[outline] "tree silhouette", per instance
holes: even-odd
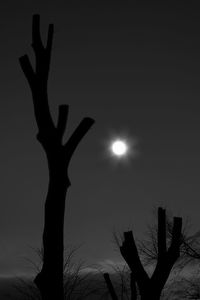
[[[118,285],[120,292],[120,293],[119,297],[118,297],[110,277],[109,273],[104,273],[103,275],[107,288],[112,300],[125,299],[136,300],[137,298],[137,292],[135,279],[133,273],[129,274],[129,273],[126,269],[126,267],[124,270],[120,270],[116,268],[113,269],[120,275],[120,281]],[[130,277],[128,278],[127,279],[127,274]]]
[[[41,271],[37,275],[34,281],[40,291],[43,300],[48,300],[55,299],[64,300],[63,279],[63,254],[64,246],[63,239],[64,223],[65,201],[67,191],[70,185],[70,181],[68,175],[68,167],[73,153],[84,136],[93,124],[94,120],[90,118],[85,118],[82,120],[65,144],[62,140],[66,128],[68,113],[68,105],[59,105],[59,111],[57,125],[55,125],[51,116],[49,108],[47,87],[52,48],[53,34],[53,24],[49,24],[47,42],[46,46],[43,45],[40,33],[40,15],[34,15],[32,22],[32,47],[34,51],[36,61],[35,70],[33,68],[27,55],[20,57],[20,64],[29,84],[32,94],[35,116],[38,128],[37,139],[41,144],[46,154],[49,172],[49,182],[47,195],[45,205],[44,226],[43,237],[43,263]]]
[[[191,224],[190,219],[187,218],[182,225],[181,243],[180,248],[180,256],[174,267],[175,267],[176,271],[180,271],[192,263],[198,263],[200,260],[200,232],[198,231],[192,234],[190,232],[190,228]],[[139,253],[142,258],[143,263],[146,265],[153,265],[157,262],[158,255],[157,233],[158,234],[157,224],[152,224],[148,226],[147,235],[146,233],[146,238],[138,242],[137,248]],[[166,214],[166,232],[167,246],[170,242],[172,237],[173,227],[173,223],[169,211]]]
[[[118,298],[114,288],[112,282],[108,273],[105,273],[103,274],[104,278],[105,281],[110,295],[112,299],[113,300],[118,300]]]
[[[180,246],[182,242],[182,218],[178,217],[173,217],[173,225],[171,237],[171,241],[169,247],[167,247],[166,228],[166,214],[165,210],[160,207],[158,209],[157,241],[157,246],[158,252],[157,259],[157,263],[153,273],[151,277],[148,275],[141,262],[132,231],[124,232],[124,241],[120,247],[120,251],[128,266],[130,270],[131,274],[130,273],[131,279],[130,281],[131,285],[131,299],[137,299],[137,287],[141,298],[141,300],[145,300],[150,299],[159,300],[161,296],[161,293],[173,267],[180,255]],[[107,273],[105,280],[110,292],[110,287],[114,288],[113,287],[108,274]],[[118,299],[113,297],[111,293],[110,294],[112,299]]]

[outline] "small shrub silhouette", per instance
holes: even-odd
[[[98,284],[95,283],[93,274],[85,272],[85,268],[87,268],[86,264],[82,261],[76,261],[75,257],[78,247],[67,247],[68,250],[65,250],[64,259],[64,269],[63,273],[64,277],[63,282],[64,280],[64,300],[71,300],[90,299],[94,296],[98,296],[102,294],[102,292]],[[21,295],[23,300],[42,300],[41,295],[38,289],[31,279],[25,279],[19,278],[14,286],[15,288]],[[39,259],[37,263],[31,262],[33,266],[36,273],[40,270],[43,262],[43,252],[41,249],[37,249],[36,252]]]

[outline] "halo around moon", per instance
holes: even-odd
[[[105,158],[110,159],[111,159],[111,161],[114,165],[119,163],[120,164],[130,165],[131,161],[137,157],[139,153],[138,148],[138,140],[136,136],[131,135],[126,132],[117,133],[113,132],[111,132],[109,137],[105,140],[103,145],[105,148],[104,147],[105,153]]]

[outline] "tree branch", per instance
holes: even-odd
[[[103,275],[107,286],[109,292],[112,299],[113,300],[118,300],[118,298],[113,286],[112,282],[108,273],[104,273]]]
[[[34,71],[29,59],[27,55],[21,56],[19,60],[23,71],[27,79],[31,89],[33,96],[33,101],[36,120],[38,127],[39,131],[39,135],[53,136],[55,133],[55,128],[50,112],[48,102],[47,89],[47,85],[49,70],[50,61],[52,45],[53,33],[53,26],[51,23],[49,26],[47,45],[46,50],[44,47],[41,40],[40,29],[40,15],[33,15],[32,24],[32,46],[35,54],[36,62],[36,70]]]
[[[160,207],[158,209],[158,228],[157,232],[158,232],[157,236],[158,254],[158,261],[164,258],[164,256],[166,253],[166,218],[166,214],[165,210]]]
[[[31,89],[33,93],[33,88],[35,85],[35,74],[30,62],[29,57],[26,55],[19,57],[19,59],[20,65],[31,88]]]
[[[59,108],[58,120],[57,125],[57,131],[61,139],[62,139],[63,136],[66,128],[67,121],[69,109],[69,106],[67,105],[60,105]]]
[[[66,157],[68,161],[70,160],[72,156],[78,145],[82,139],[94,123],[94,120],[90,118],[84,118],[80,123],[71,136],[64,146],[66,154]]]
[[[172,232],[172,237],[171,244],[168,251],[171,254],[173,254],[178,258],[180,254],[181,237],[182,223],[182,218],[178,217],[174,217],[173,227]]]
[[[149,278],[146,272],[143,267],[139,257],[136,245],[134,239],[132,231],[127,231],[129,232],[124,232],[124,241],[121,247],[120,246],[120,251],[123,257],[127,263],[130,269],[133,273],[138,283],[138,284],[146,282],[150,279]]]

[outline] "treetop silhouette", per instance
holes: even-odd
[[[124,232],[124,239],[120,247],[120,251],[122,256],[126,262],[129,268],[130,272],[131,300],[137,300],[137,286],[140,294],[141,300],[145,300],[150,299],[159,300],[161,296],[161,293],[173,267],[180,255],[180,248],[182,241],[182,218],[178,217],[173,217],[173,225],[171,237],[171,241],[169,247],[167,247],[166,228],[166,210],[160,207],[158,209],[157,240],[157,250],[158,248],[157,262],[156,266],[151,276],[147,272],[144,268],[140,258],[134,237],[132,231]],[[114,288],[110,279],[108,274],[104,274],[104,278],[106,282],[108,289],[113,300],[117,299],[115,293],[113,293]]]

